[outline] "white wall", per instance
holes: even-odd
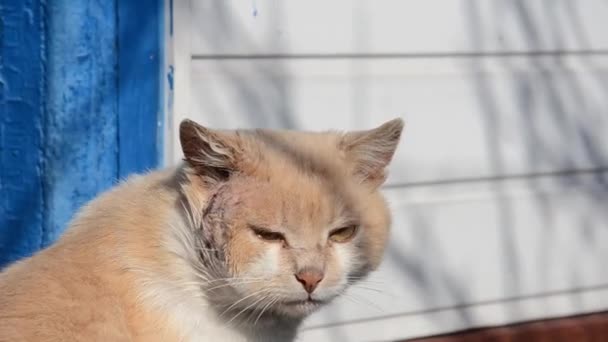
[[[430,0],[424,1],[378,0],[334,1],[258,0],[249,1],[175,0],[174,37],[175,88],[173,126],[186,116],[213,127],[232,128],[260,127],[310,129],[365,129],[397,116],[404,117],[407,126],[385,191],[394,211],[394,231],[385,263],[364,288],[354,289],[349,296],[310,319],[302,340],[351,341],[390,340],[434,334],[465,328],[608,309],[608,272],[604,262],[608,256],[608,133],[608,37],[605,33],[608,3],[600,0],[525,0]],[[173,161],[181,157],[177,140],[168,138]]]

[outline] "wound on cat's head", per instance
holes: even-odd
[[[180,138],[190,180],[182,188],[193,209],[191,215],[199,215],[202,227],[191,227],[201,250],[220,250],[220,254],[203,253],[198,259],[207,277],[214,272],[214,277],[227,279],[221,294],[230,296],[235,309],[268,312],[296,318],[304,317],[320,305],[338,296],[351,284],[364,277],[379,265],[386,244],[390,223],[389,210],[378,189],[385,180],[387,167],[394,155],[403,127],[402,119],[394,119],[372,130],[341,133],[256,130],[222,131],[205,128],[192,121],[183,121],[180,127]],[[213,297],[214,285],[205,288]]]

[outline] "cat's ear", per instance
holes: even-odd
[[[185,161],[189,163],[196,170],[206,177],[210,177],[216,180],[221,180],[229,177],[232,172],[236,170],[236,159],[237,155],[235,138],[228,133],[222,132],[204,127],[191,120],[186,119],[181,122],[179,134]]]
[[[400,139],[404,124],[402,119],[398,118],[387,122],[376,128],[370,130],[349,132],[344,135],[340,142],[340,147],[345,153],[347,161],[351,164],[353,174],[358,177],[364,182],[370,183],[374,187],[380,186],[386,180],[386,168],[392,159]]]

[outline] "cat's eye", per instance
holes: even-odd
[[[253,226],[250,226],[253,231],[257,237],[265,241],[272,242],[285,242],[285,238],[283,234],[278,232],[274,232],[266,229]]]
[[[340,228],[334,230],[330,233],[329,238],[332,242],[343,243],[347,242],[353,239],[356,234],[358,227],[357,225],[353,225],[349,226]]]

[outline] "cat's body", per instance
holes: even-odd
[[[246,341],[241,331],[222,326],[214,313],[207,311],[208,302],[193,285],[184,284],[188,275],[180,275],[182,260],[163,245],[170,236],[170,229],[186,223],[173,210],[180,194],[171,184],[172,170],[134,177],[110,192],[103,195],[83,210],[71,226],[67,234],[54,245],[26,261],[17,263],[0,275],[0,341],[138,341],[145,342],[194,341]],[[260,341],[286,341],[282,339],[272,339],[278,335],[295,334],[295,327],[282,331],[275,328],[256,331]]]
[[[223,132],[207,130],[190,122],[182,126],[181,138],[186,158],[185,165],[132,178],[94,200],[78,214],[63,237],[53,246],[0,272],[0,341],[286,341],[294,340],[300,322],[319,306],[339,295],[346,287],[377,267],[385,245],[389,224],[388,211],[376,188],[383,180],[385,167],[391,159],[401,131],[401,121],[395,121],[370,132],[368,138],[358,131],[348,142],[339,134]],[[363,142],[373,147],[361,151],[364,164],[339,151],[356,151]]]

